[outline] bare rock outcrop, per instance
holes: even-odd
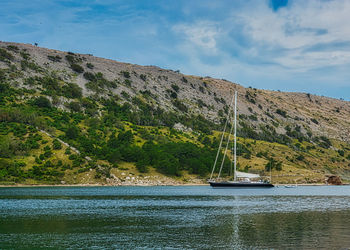
[[[329,176],[327,180],[327,184],[332,185],[342,185],[342,182],[340,177],[335,175],[330,175],[332,176]]]

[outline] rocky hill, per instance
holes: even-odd
[[[290,93],[249,88],[221,79],[184,75],[177,71],[164,69],[154,66],[139,66],[96,57],[88,54],[79,54],[42,48],[27,44],[0,42],[0,81],[2,85],[2,125],[3,136],[8,136],[10,129],[5,123],[11,122],[28,124],[38,129],[38,124],[7,117],[19,110],[29,109],[38,118],[42,118],[41,129],[47,130],[53,136],[69,142],[76,147],[99,166],[104,165],[111,167],[114,163],[133,162],[121,155],[115,162],[95,153],[105,145],[99,144],[90,138],[91,126],[106,144],[112,133],[116,138],[120,131],[131,130],[135,137],[132,145],[141,147],[147,141],[161,142],[138,133],[141,127],[149,133],[152,129],[163,130],[163,136],[170,141],[186,141],[202,148],[209,141],[213,151],[218,137],[212,130],[221,131],[234,91],[238,90],[238,107],[239,119],[238,134],[241,138],[242,146],[250,152],[250,156],[242,157],[241,161],[249,169],[260,171],[258,165],[265,165],[274,157],[290,168],[286,167],[275,175],[281,176],[284,170],[292,171],[296,168],[307,170],[308,174],[317,173],[317,183],[327,174],[338,174],[347,179],[350,174],[350,102],[304,93]],[[284,147],[284,156],[279,152],[272,152],[272,155],[259,156],[258,153],[272,149],[277,145]],[[74,125],[78,130],[79,138],[86,136],[86,141],[82,142],[75,137],[69,137],[66,132]],[[1,154],[2,159],[24,159],[26,154],[31,154],[31,149],[21,156]],[[35,156],[32,163],[25,162],[27,170],[37,165],[44,164],[43,160],[35,162]],[[67,178],[69,169],[64,171],[59,180]],[[266,144],[257,150],[256,140]],[[207,170],[201,173],[203,179],[208,174]],[[23,136],[22,140],[31,135],[28,131]],[[186,171],[200,174],[189,167]],[[172,140],[172,133],[177,135]],[[144,165],[153,166],[150,162]],[[309,166],[316,162],[316,166]],[[44,146],[38,149],[43,151]],[[88,144],[91,150],[87,150]],[[100,126],[102,121],[103,130]]]

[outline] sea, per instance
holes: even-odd
[[[287,188],[283,186],[267,189],[214,189],[207,186],[104,187],[0,187],[0,249],[350,249],[350,186],[300,186],[293,188]]]

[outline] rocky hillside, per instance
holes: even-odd
[[[208,77],[200,77],[184,75],[179,72],[163,69],[153,66],[142,66],[118,62],[89,55],[64,52],[42,48],[27,44],[18,44],[1,42],[0,46],[2,49],[0,65],[0,69],[9,69],[11,73],[10,81],[17,86],[32,89],[37,89],[41,87],[31,85],[29,78],[47,76],[56,78],[63,83],[75,83],[82,88],[84,96],[92,96],[96,95],[117,97],[122,102],[129,102],[135,96],[142,96],[147,98],[147,102],[166,111],[172,111],[196,115],[201,114],[207,119],[215,123],[219,123],[225,110],[229,104],[234,90],[238,90],[238,110],[241,117],[251,126],[258,130],[262,126],[270,125],[275,128],[277,133],[286,134],[285,126],[300,126],[302,134],[307,135],[307,131],[311,131],[315,135],[324,135],[328,137],[348,142],[350,138],[350,102],[326,97],[317,96],[306,93],[291,93],[245,88],[240,85],[224,80],[215,79]],[[64,108],[63,104],[71,100],[61,96],[57,101],[59,107]],[[7,59],[4,53],[8,53],[11,57]],[[101,75],[102,80],[98,79],[97,73]]]
[[[106,165],[114,163],[85,149],[82,142],[74,143],[74,138],[67,137],[67,130],[72,124],[87,136],[91,124],[110,119],[107,114],[114,115],[108,131],[101,131],[106,141],[115,128],[115,137],[119,134],[119,129],[124,129],[127,121],[131,130],[135,132],[133,125],[159,128],[164,127],[168,132],[177,131],[184,134],[177,137],[184,141],[188,140],[199,146],[206,146],[203,138],[207,137],[211,143],[215,144],[215,136],[210,132],[222,128],[234,91],[238,91],[238,106],[239,118],[238,135],[243,138],[285,145],[298,156],[313,150],[323,150],[325,160],[320,162],[318,168],[328,167],[322,173],[327,174],[331,164],[341,165],[341,175],[347,178],[349,166],[350,134],[350,102],[304,93],[291,93],[245,88],[238,84],[213,78],[184,75],[177,71],[162,69],[155,66],[142,66],[124,63],[83,54],[59,51],[23,44],[0,42],[0,81],[3,85],[2,90],[12,92],[5,95],[1,101],[3,107],[34,107],[36,115],[44,119],[46,128],[61,139],[72,140],[74,145],[95,161],[104,160]],[[66,114],[69,118],[64,122],[48,111],[39,111],[44,107]],[[337,152],[336,156],[342,158],[330,160],[325,150]],[[301,165],[308,167],[307,161],[303,163],[292,162],[295,166]],[[99,149],[103,146],[91,142],[93,149]],[[140,138],[140,147],[148,139]],[[123,162],[122,156],[117,162]],[[267,162],[271,157],[265,156]],[[82,116],[77,120],[78,113]],[[2,121],[8,121],[3,116]],[[248,145],[248,149],[254,146]]]

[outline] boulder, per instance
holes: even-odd
[[[327,180],[327,184],[332,185],[342,185],[342,182],[340,177],[339,176],[331,175],[333,176],[329,176]]]

